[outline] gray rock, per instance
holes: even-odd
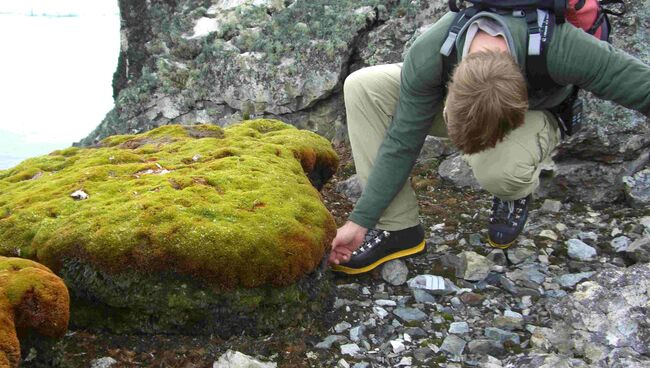
[[[561,275],[560,277],[556,278],[556,282],[561,286],[565,288],[573,288],[576,284],[593,276],[596,272],[582,272],[584,273],[569,274]]]
[[[455,155],[448,158],[439,165],[438,172],[442,178],[451,182],[458,187],[469,187],[476,190],[481,189],[480,185],[474,176],[472,170],[466,162],[459,155]]]
[[[624,188],[628,202],[632,207],[639,208],[648,208],[650,205],[650,169],[645,169],[632,176],[627,176],[623,177]]]
[[[341,333],[353,326],[350,323],[346,322],[342,322],[334,326],[334,328],[336,333]]]
[[[596,250],[592,247],[577,239],[571,239],[567,242],[568,248],[568,255],[573,259],[584,261],[590,261],[594,259],[597,254]]]
[[[638,239],[631,243],[625,252],[635,261],[644,263],[646,262],[650,262],[650,237],[646,237],[644,238]]]
[[[595,242],[598,240],[598,235],[597,233],[591,231],[589,232],[580,231],[577,236],[580,240],[584,241],[589,240]]]
[[[444,340],[440,348],[440,350],[452,356],[452,360],[460,358],[466,346],[466,341],[459,337],[455,335],[448,335]]]
[[[335,189],[344,196],[351,202],[355,204],[360,197],[362,192],[361,185],[356,174],[343,181],[337,183]]]
[[[406,322],[421,321],[425,320],[428,316],[423,312],[416,308],[397,308],[392,312]]]
[[[467,322],[452,322],[449,327],[448,331],[450,334],[454,334],[461,335],[469,333],[469,326]]]
[[[436,301],[435,297],[430,294],[426,290],[420,289],[412,289],[411,291],[417,303],[435,303]]]
[[[514,264],[518,264],[526,262],[531,262],[535,260],[537,256],[537,250],[531,247],[517,246],[507,250],[507,256],[510,261]]]
[[[540,209],[542,212],[553,213],[559,213],[562,207],[562,202],[555,200],[550,199],[546,199]]]
[[[91,364],[91,368],[109,368],[118,363],[114,358],[110,357],[104,357],[92,361]]]
[[[348,355],[353,356],[357,355],[361,351],[360,347],[356,344],[352,343],[350,344],[341,345],[340,349],[342,355]]]
[[[331,335],[326,337],[323,341],[315,345],[316,348],[321,349],[327,350],[331,349],[331,348],[334,343],[338,343],[346,340],[347,339],[343,336],[339,335]]]
[[[451,155],[457,151],[449,139],[432,136],[427,136],[419,156],[417,160],[420,163],[427,163],[441,158],[446,157]]]
[[[413,357],[419,362],[426,362],[429,358],[433,357],[434,353],[430,348],[426,347],[422,347],[422,348],[415,349],[413,352]]]
[[[509,331],[516,330],[521,330],[524,325],[524,320],[522,315],[518,313],[510,311],[506,311],[503,316],[496,316],[493,321],[493,326],[500,329]]]
[[[470,341],[468,345],[468,349],[471,354],[482,355],[491,355],[499,357],[505,355],[505,348],[501,342],[489,339],[478,339]]]
[[[511,341],[511,342],[516,344],[520,344],[520,338],[518,334],[508,331],[493,327],[489,327],[485,329],[484,333],[487,338],[504,343],[507,341]]]
[[[493,263],[485,257],[471,251],[460,253],[460,257],[462,264],[462,278],[469,281],[479,281],[485,279],[489,273],[493,265]]]
[[[405,351],[406,349],[405,345],[404,345],[403,341],[399,340],[392,340],[390,342],[392,349],[393,353],[398,354],[399,354]]]
[[[626,236],[618,236],[612,240],[610,244],[611,244],[612,248],[617,252],[622,252],[626,251],[631,243],[631,239]]]
[[[349,333],[350,338],[353,342],[357,342],[361,340],[363,337],[366,329],[364,325],[360,325],[352,328]]]
[[[396,286],[402,285],[406,282],[408,275],[408,268],[403,260],[399,259],[395,259],[385,263],[382,268],[381,274],[383,279],[390,284]]]
[[[224,354],[214,363],[213,368],[227,368],[236,367],[259,368],[276,368],[278,363],[268,362],[262,362],[253,358],[249,356],[236,351],[229,350]]]
[[[350,368],[350,366],[348,362],[344,359],[343,358],[338,361],[336,368]]]

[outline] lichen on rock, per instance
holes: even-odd
[[[46,267],[33,261],[17,258],[0,257],[0,367],[18,367],[21,359],[21,352],[19,338],[29,335],[37,335],[44,338],[61,338],[67,332],[69,317],[69,297],[67,288],[61,279],[55,275]]]
[[[320,186],[334,174],[339,159],[326,139],[275,120],[253,120],[223,129],[217,126],[199,125],[191,126],[169,125],[138,135],[111,136],[93,148],[71,148],[28,160],[9,170],[0,171],[0,254],[36,259],[64,276],[74,295],[113,307],[130,308],[113,295],[103,295],[88,285],[89,275],[98,273],[108,290],[123,292],[122,284],[112,289],[106,286],[118,280],[136,284],[148,277],[148,285],[165,286],[167,281],[183,280],[198,292],[204,288],[216,295],[252,288],[266,296],[268,288],[289,288],[313,272],[320,264],[336,231],[334,220],[323,204],[313,183]],[[165,294],[163,303],[178,311],[179,295]],[[184,311],[202,308],[189,297],[180,308]],[[146,300],[138,305],[146,310],[153,303],[162,300]],[[76,274],[73,266],[83,264],[84,275]],[[82,190],[88,197],[75,198],[70,195]]]

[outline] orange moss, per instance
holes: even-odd
[[[0,257],[0,367],[18,367],[20,360],[20,349],[18,337],[28,332],[33,332],[45,337],[62,338],[67,329],[69,318],[69,297],[67,288],[61,279],[55,275],[46,267],[35,262],[23,259]]]

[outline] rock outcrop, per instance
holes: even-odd
[[[68,291],[62,280],[51,272],[47,267],[32,261],[16,258],[0,257],[0,367],[19,367],[21,358],[21,348],[19,340],[52,339],[61,339],[67,330],[69,318],[69,298]]]
[[[404,52],[415,38],[447,11],[447,1],[428,1],[365,0],[330,2],[303,0],[155,0],[151,1],[120,1],[122,24],[122,48],[114,81],[115,107],[95,131],[81,141],[81,145],[93,144],[110,135],[139,133],[167,124],[209,123],[222,126],[251,117],[269,117],[280,118],[296,126],[314,131],[331,139],[343,140],[345,136],[345,113],[342,98],[342,83],[350,72],[365,66],[402,61]],[[649,165],[650,131],[647,118],[589,95],[585,107],[587,118],[583,131],[562,143],[555,157],[556,165],[546,168],[539,195],[578,200],[601,206],[624,198],[622,177],[631,176]],[[629,12],[623,17],[613,18],[613,44],[650,64],[647,30],[650,26],[647,3],[639,0],[627,1]]]
[[[312,307],[322,311],[328,303],[319,299],[328,288],[328,283],[320,281],[319,267],[335,233],[335,224],[314,186],[321,186],[336,170],[338,159],[329,142],[315,134],[272,120],[253,120],[225,129],[208,125],[185,126],[169,125],[141,135],[124,135],[107,138],[93,148],[71,148],[26,161],[12,169],[0,172],[0,254],[33,258],[47,265],[64,277],[75,299],[74,324],[103,323],[120,330],[217,332],[227,334],[237,328],[244,330],[268,329],[293,320]],[[280,307],[292,312],[277,315]]]

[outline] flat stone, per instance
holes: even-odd
[[[342,355],[347,355],[354,356],[358,354],[361,350],[359,346],[354,343],[349,344],[341,345],[340,349]]]
[[[384,307],[388,306],[389,307],[393,307],[397,305],[397,303],[396,302],[392,300],[382,299],[377,299],[379,300],[375,300],[375,304],[379,306]]]
[[[262,362],[249,356],[239,352],[231,350],[229,350],[218,359],[213,365],[213,368],[247,367],[248,368],[276,368],[278,363],[270,362]]]
[[[596,249],[586,244],[578,239],[571,239],[567,242],[568,246],[568,254],[570,258],[582,261],[591,261],[596,257],[597,253]]]
[[[109,368],[118,363],[114,358],[110,357],[104,357],[92,361],[91,364],[91,368]]]
[[[468,349],[471,354],[484,355],[491,355],[499,357],[504,355],[505,349],[501,342],[489,339],[479,339],[468,342]]]
[[[546,199],[543,203],[541,208],[539,209],[543,212],[552,213],[559,213],[562,207],[562,203],[559,201],[550,199]]]
[[[417,360],[415,361],[423,362],[427,361],[430,357],[431,358],[434,354],[433,350],[428,347],[422,347],[424,348],[419,348],[414,350],[413,353],[413,357]]]
[[[562,287],[567,288],[573,288],[576,284],[593,276],[596,272],[582,272],[584,273],[567,274],[559,276],[561,277],[556,278],[556,282]]]
[[[472,170],[462,157],[459,155],[454,155],[443,161],[439,166],[438,173],[443,179],[451,182],[458,187],[469,187],[476,190],[481,189],[480,185],[474,176]]]
[[[392,312],[406,322],[418,321],[422,321],[426,319],[427,315],[419,309],[415,308],[397,308]]]
[[[337,364],[337,368],[350,368],[350,366],[348,362],[344,359],[343,358],[339,360]]]
[[[435,297],[430,294],[426,290],[420,289],[411,289],[411,291],[417,303],[435,303],[436,301]]]
[[[331,349],[332,345],[339,342],[343,341],[346,339],[344,336],[338,335],[331,335],[326,337],[323,341],[315,345],[315,347],[319,349],[323,349],[327,350]]]
[[[449,327],[448,332],[451,334],[456,334],[461,335],[469,333],[469,324],[466,322],[452,322]]]
[[[455,335],[448,335],[444,340],[440,348],[440,350],[454,357],[460,357],[462,354],[467,344],[465,340]]]
[[[405,345],[404,345],[403,341],[399,340],[391,340],[390,343],[392,347],[393,353],[398,354],[405,351],[406,349]]]
[[[382,268],[381,274],[383,279],[390,284],[396,286],[402,285],[406,282],[408,275],[408,268],[405,262],[400,259],[396,259],[385,263]]]
[[[373,308],[373,312],[381,319],[386,318],[384,317],[388,316],[389,312],[388,312],[383,308],[378,306],[374,306]]]
[[[579,239],[584,241],[587,240],[595,242],[598,240],[598,234],[594,233],[596,232],[579,232],[577,236]]]
[[[440,276],[430,275],[418,275],[408,281],[408,284],[411,289],[421,289],[426,290],[435,295],[448,295],[454,293],[456,289],[451,281]]]
[[[540,237],[550,239],[556,241],[558,240],[558,236],[557,235],[554,231],[546,229],[547,230],[542,230],[539,234]]]
[[[524,325],[524,320],[522,315],[518,313],[510,311],[506,311],[503,316],[496,316],[493,321],[493,326],[500,329],[509,331],[522,329]]]
[[[471,292],[462,293],[459,297],[462,302],[468,305],[477,306],[482,304],[485,299],[485,296],[475,293]]]
[[[462,262],[463,268],[463,279],[470,281],[479,281],[485,279],[489,273],[493,265],[493,263],[485,257],[474,252],[471,251],[461,252],[460,257]]]
[[[515,247],[507,250],[507,256],[510,261],[514,264],[521,264],[521,263],[534,261],[537,256],[537,250],[532,248],[526,247]]]
[[[518,334],[498,328],[493,327],[489,327],[485,329],[484,333],[487,338],[504,343],[507,341],[510,341],[516,344],[520,344],[520,338]]]
[[[342,322],[338,324],[334,327],[336,333],[341,333],[353,326],[350,323],[346,322]]]

